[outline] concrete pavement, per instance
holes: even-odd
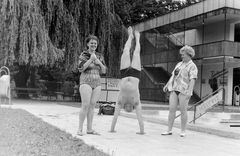
[[[166,124],[166,115],[167,111],[162,111],[157,115],[150,115],[143,111],[146,135],[138,135],[135,133],[139,131],[138,121],[135,118],[135,113],[126,113],[122,111],[116,126],[116,133],[110,133],[108,132],[110,128],[112,119],[113,116],[97,115],[98,109],[95,110],[95,114],[93,128],[101,134],[100,136],[86,135],[80,137],[76,135],[78,127],[78,120],[79,108],[76,108],[63,105],[58,105],[56,101],[53,102],[45,101],[14,100],[10,108],[25,110],[40,118],[46,122],[63,130],[82,140],[86,143],[95,147],[113,156],[157,156],[161,155],[170,156],[222,156],[220,155],[229,156],[237,156],[240,152],[240,139],[233,139],[205,133],[199,132],[196,129],[201,131],[201,127],[211,127],[211,126],[204,124],[195,125],[195,130],[194,131],[190,130],[187,131],[187,136],[183,138],[179,136],[181,131],[178,127],[179,121],[176,121],[176,127],[173,128],[173,136],[161,136],[161,133],[167,129]],[[240,127],[233,131],[237,137],[237,131],[240,131]],[[86,121],[83,127],[86,128]],[[188,125],[188,127],[194,126],[194,125]],[[4,107],[9,107],[5,105]]]

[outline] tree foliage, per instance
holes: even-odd
[[[120,16],[123,21],[125,25],[131,25],[148,20],[152,18],[157,17],[163,15],[172,11],[175,11],[182,8],[195,3],[202,1],[203,0],[187,0],[183,1],[167,0],[123,0],[121,1],[115,0],[115,7],[116,13]]]
[[[122,52],[123,46],[126,39],[126,29],[118,15],[115,13],[114,6],[114,0],[84,0],[80,1],[68,0],[70,1],[65,0],[64,3],[70,11],[78,25],[79,32],[81,44],[83,48],[79,50],[86,48],[85,41],[86,37],[90,34],[97,35],[100,40],[99,46],[97,50],[98,51],[104,54],[107,65],[110,69],[107,73],[108,76],[118,76],[119,64],[120,60],[119,59]]]
[[[119,68],[120,58],[127,35],[126,27],[130,25],[150,19],[178,9],[185,6],[198,2],[200,0],[187,0],[183,3],[170,0],[81,0],[0,0],[0,65],[14,66],[14,69],[18,69],[19,73],[16,74],[18,78],[24,75],[24,81],[19,80],[18,86],[22,82],[26,83],[31,73],[36,71],[36,68],[44,68],[48,71],[51,70],[56,73],[50,72],[54,76],[60,79],[61,75],[66,78],[66,74],[60,73],[71,73],[71,71],[76,71],[78,58],[79,54],[86,48],[85,41],[86,37],[90,34],[98,36],[100,40],[98,51],[103,53],[108,67],[107,76],[119,77]]]
[[[25,65],[36,66],[50,64],[48,65],[53,65],[56,60],[63,58],[64,54],[62,50],[53,45],[50,39],[49,34],[46,28],[45,23],[44,17],[40,13],[40,9],[38,5],[37,1],[27,0],[2,0],[1,3],[0,26],[1,24],[0,35],[0,40],[1,54],[3,54],[4,58],[1,63],[11,65],[14,63],[21,65]]]
[[[78,56],[85,48],[85,40],[88,35],[91,34],[98,36],[100,40],[98,51],[104,54],[107,65],[111,70],[108,71],[108,76],[118,76],[118,72],[121,52],[126,38],[126,30],[121,20],[114,10],[114,4],[113,0],[82,0],[78,1],[74,0],[0,0],[0,23],[1,27],[0,32],[0,64],[9,66],[13,65],[18,67],[19,71],[19,75],[25,74],[25,79],[27,79],[31,71],[37,71],[30,69],[35,68],[44,67],[50,69],[57,69],[61,72],[70,71],[75,71],[77,67]],[[17,87],[20,84],[16,82]],[[26,82],[26,80],[21,82]]]

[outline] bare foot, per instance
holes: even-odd
[[[128,29],[128,33],[129,37],[133,37],[131,38],[135,37],[133,35],[133,31],[131,26],[129,26]]]
[[[136,29],[134,33],[135,33],[136,40],[139,40],[140,36],[140,34]]]

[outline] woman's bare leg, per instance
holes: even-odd
[[[134,38],[132,31],[132,27],[129,27],[128,30],[128,39],[126,43],[125,44],[125,45],[122,56],[121,55],[121,59],[120,70],[123,69],[130,67],[131,62],[130,55],[130,51],[132,39]]]
[[[185,131],[188,119],[188,115],[187,110],[189,101],[190,100],[186,98],[188,97],[182,94],[179,94],[179,103],[181,114],[181,134],[185,134]]]
[[[92,94],[92,88],[88,85],[84,84],[80,86],[79,89],[82,99],[82,105],[80,109],[79,118],[79,128],[78,128],[81,132],[83,129],[83,125],[86,115],[87,117],[88,108],[89,110],[90,101]]]
[[[99,97],[101,93],[101,86],[100,86],[96,88],[92,91],[92,95],[88,111],[87,116],[87,132],[91,132],[93,131],[92,127],[94,114],[94,109],[98,100],[99,100]]]
[[[178,104],[178,96],[175,92],[171,92],[170,94],[169,101],[169,108],[168,123],[168,128],[167,132],[171,132],[172,130],[172,129],[174,122],[176,114],[176,112]]]
[[[131,67],[140,71],[141,71],[141,66],[140,51],[140,34],[139,32],[135,30],[135,34],[136,44],[135,49],[133,55],[131,66]]]

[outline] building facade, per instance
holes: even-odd
[[[179,52],[179,49],[184,45],[189,45],[194,48],[196,54],[193,60],[197,66],[199,71],[198,78],[195,85],[194,92],[195,101],[203,98],[211,94],[216,90],[220,88],[225,88],[224,99],[224,105],[231,105],[235,104],[237,91],[240,84],[240,0],[206,0],[176,11],[132,26],[141,33],[141,56],[142,70],[140,86],[140,91],[142,100],[167,101],[167,95],[162,92],[162,88],[169,78],[175,66],[181,59]]]

